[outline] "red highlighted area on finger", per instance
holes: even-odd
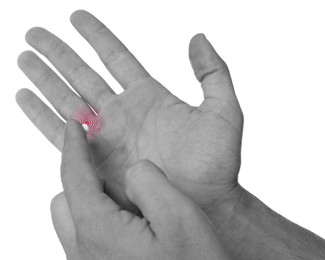
[[[100,130],[102,125],[102,121],[100,117],[97,115],[91,110],[87,108],[85,109],[83,109],[75,113],[72,118],[77,121],[82,125],[87,125],[87,136],[90,137],[91,137],[97,134]]]

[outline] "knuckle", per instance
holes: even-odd
[[[200,82],[202,82],[207,78],[214,75],[218,75],[224,77],[229,77],[230,74],[228,66],[220,57],[215,61],[213,62],[208,66],[203,67],[205,68],[201,68],[196,71],[195,72],[196,76]]]
[[[33,124],[37,126],[42,124],[44,119],[47,115],[49,113],[50,109],[49,107],[44,107],[43,109],[38,111],[38,112],[35,116],[31,118],[31,120],[33,123]]]
[[[227,64],[224,60],[221,59],[220,62],[220,70],[222,70],[228,73],[229,73],[229,68]]]
[[[215,70],[220,74],[223,76],[227,76],[228,77],[230,73],[229,70],[228,65],[222,60],[220,60]]]
[[[123,55],[127,55],[129,52],[127,48],[123,46],[123,47],[118,48],[106,53],[104,56],[104,62],[105,66],[109,68],[111,65],[112,64],[119,60]]]
[[[53,81],[54,72],[50,69],[47,69],[42,72],[42,76],[41,74],[38,78],[35,78],[34,83],[36,86],[41,87],[44,85],[48,84],[49,82]]]
[[[65,54],[66,53],[68,48],[67,49],[67,44],[61,40],[59,40],[57,44],[53,47],[48,56],[51,57],[51,56],[54,57],[59,57]]]
[[[92,29],[92,32],[85,35],[85,39],[88,41],[92,41],[93,39],[102,37],[102,35],[105,35],[107,28],[104,24],[100,23],[96,24],[96,29],[95,27],[93,31]]]
[[[86,77],[87,77],[88,73],[90,69],[87,65],[83,64],[75,68],[71,71],[69,73],[67,76],[67,78],[71,81],[72,85],[76,85]]]

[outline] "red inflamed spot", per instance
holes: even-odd
[[[99,131],[102,125],[102,121],[100,117],[93,112],[92,110],[88,109],[83,109],[77,112],[73,115],[73,119],[79,122],[84,128],[87,132],[87,136],[90,137],[91,137],[97,134]]]

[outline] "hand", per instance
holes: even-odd
[[[140,218],[127,211],[122,209],[109,197],[104,192],[103,186],[98,178],[91,162],[86,135],[80,124],[73,120],[67,123],[66,127],[65,142],[62,155],[61,177],[65,193],[54,198],[51,207],[54,226],[67,255],[67,260],[76,259],[80,260],[87,259],[158,259],[228,259],[218,240],[208,219],[195,203],[169,183],[160,169],[149,161],[144,160],[129,168],[125,176],[125,190],[128,198],[141,209],[145,218]]]
[[[142,159],[147,159],[153,162],[164,171],[169,180],[193,199],[203,208],[208,210],[218,202],[226,198],[238,187],[237,177],[240,166],[240,154],[243,120],[242,113],[235,94],[227,66],[215,51],[204,35],[198,34],[192,38],[189,48],[189,57],[197,79],[201,83],[204,95],[204,102],[198,107],[193,107],[185,103],[173,95],[150,75],[118,39],[100,22],[90,14],[84,11],[76,11],[71,17],[71,22],[83,37],[92,45],[107,68],[126,91],[118,95],[114,94],[106,82],[93,70],[66,44],[49,32],[41,28],[33,28],[26,35],[27,42],[49,60],[65,78],[82,98],[77,95],[42,61],[33,52],[28,51],[21,54],[18,61],[19,66],[57,110],[66,121],[81,110],[90,110],[88,103],[97,112],[102,121],[102,126],[94,136],[90,138],[92,161],[101,179],[105,180],[105,189],[110,196],[121,205],[130,207],[124,192],[124,174],[129,166]],[[60,150],[63,144],[64,122],[31,91],[22,88],[17,94],[17,101],[25,113],[48,139]],[[179,86],[185,89],[189,86]]]

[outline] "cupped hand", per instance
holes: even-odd
[[[38,88],[65,120],[72,118],[81,111],[87,111],[100,118],[101,124],[89,138],[92,161],[100,178],[105,181],[105,191],[118,203],[130,209],[131,204],[124,192],[124,176],[127,168],[142,159],[150,160],[163,170],[170,181],[197,202],[202,208],[207,209],[216,202],[227,197],[238,186],[237,177],[240,165],[240,154],[243,120],[242,112],[236,97],[228,69],[226,65],[203,34],[195,35],[190,42],[189,57],[196,77],[201,84],[205,99],[199,107],[190,106],[173,95],[150,75],[113,33],[92,15],[85,11],[76,11],[71,17],[71,22],[78,31],[93,47],[108,70],[125,90],[120,94],[115,94],[103,78],[92,69],[65,43],[54,35],[42,28],[32,28],[26,35],[27,42],[50,61],[79,95],[74,92],[62,79],[33,52],[27,51],[21,54],[18,60],[18,65],[27,76]],[[16,99],[21,108],[36,126],[58,149],[62,151],[65,122],[61,119],[30,90],[22,89],[17,94]],[[183,89],[190,86],[178,86]]]
[[[168,182],[161,170],[149,161],[145,160],[141,161],[129,168],[125,176],[125,190],[128,198],[141,209],[145,217],[141,218],[119,207],[104,191],[103,185],[98,178],[91,162],[86,135],[81,126],[78,122],[72,120],[67,123],[65,134],[65,142],[62,154],[61,176],[64,192],[54,198],[51,205],[53,224],[66,253],[68,260],[105,259],[171,259],[196,259],[214,259],[228,259],[214,232],[208,218],[194,202]]]

